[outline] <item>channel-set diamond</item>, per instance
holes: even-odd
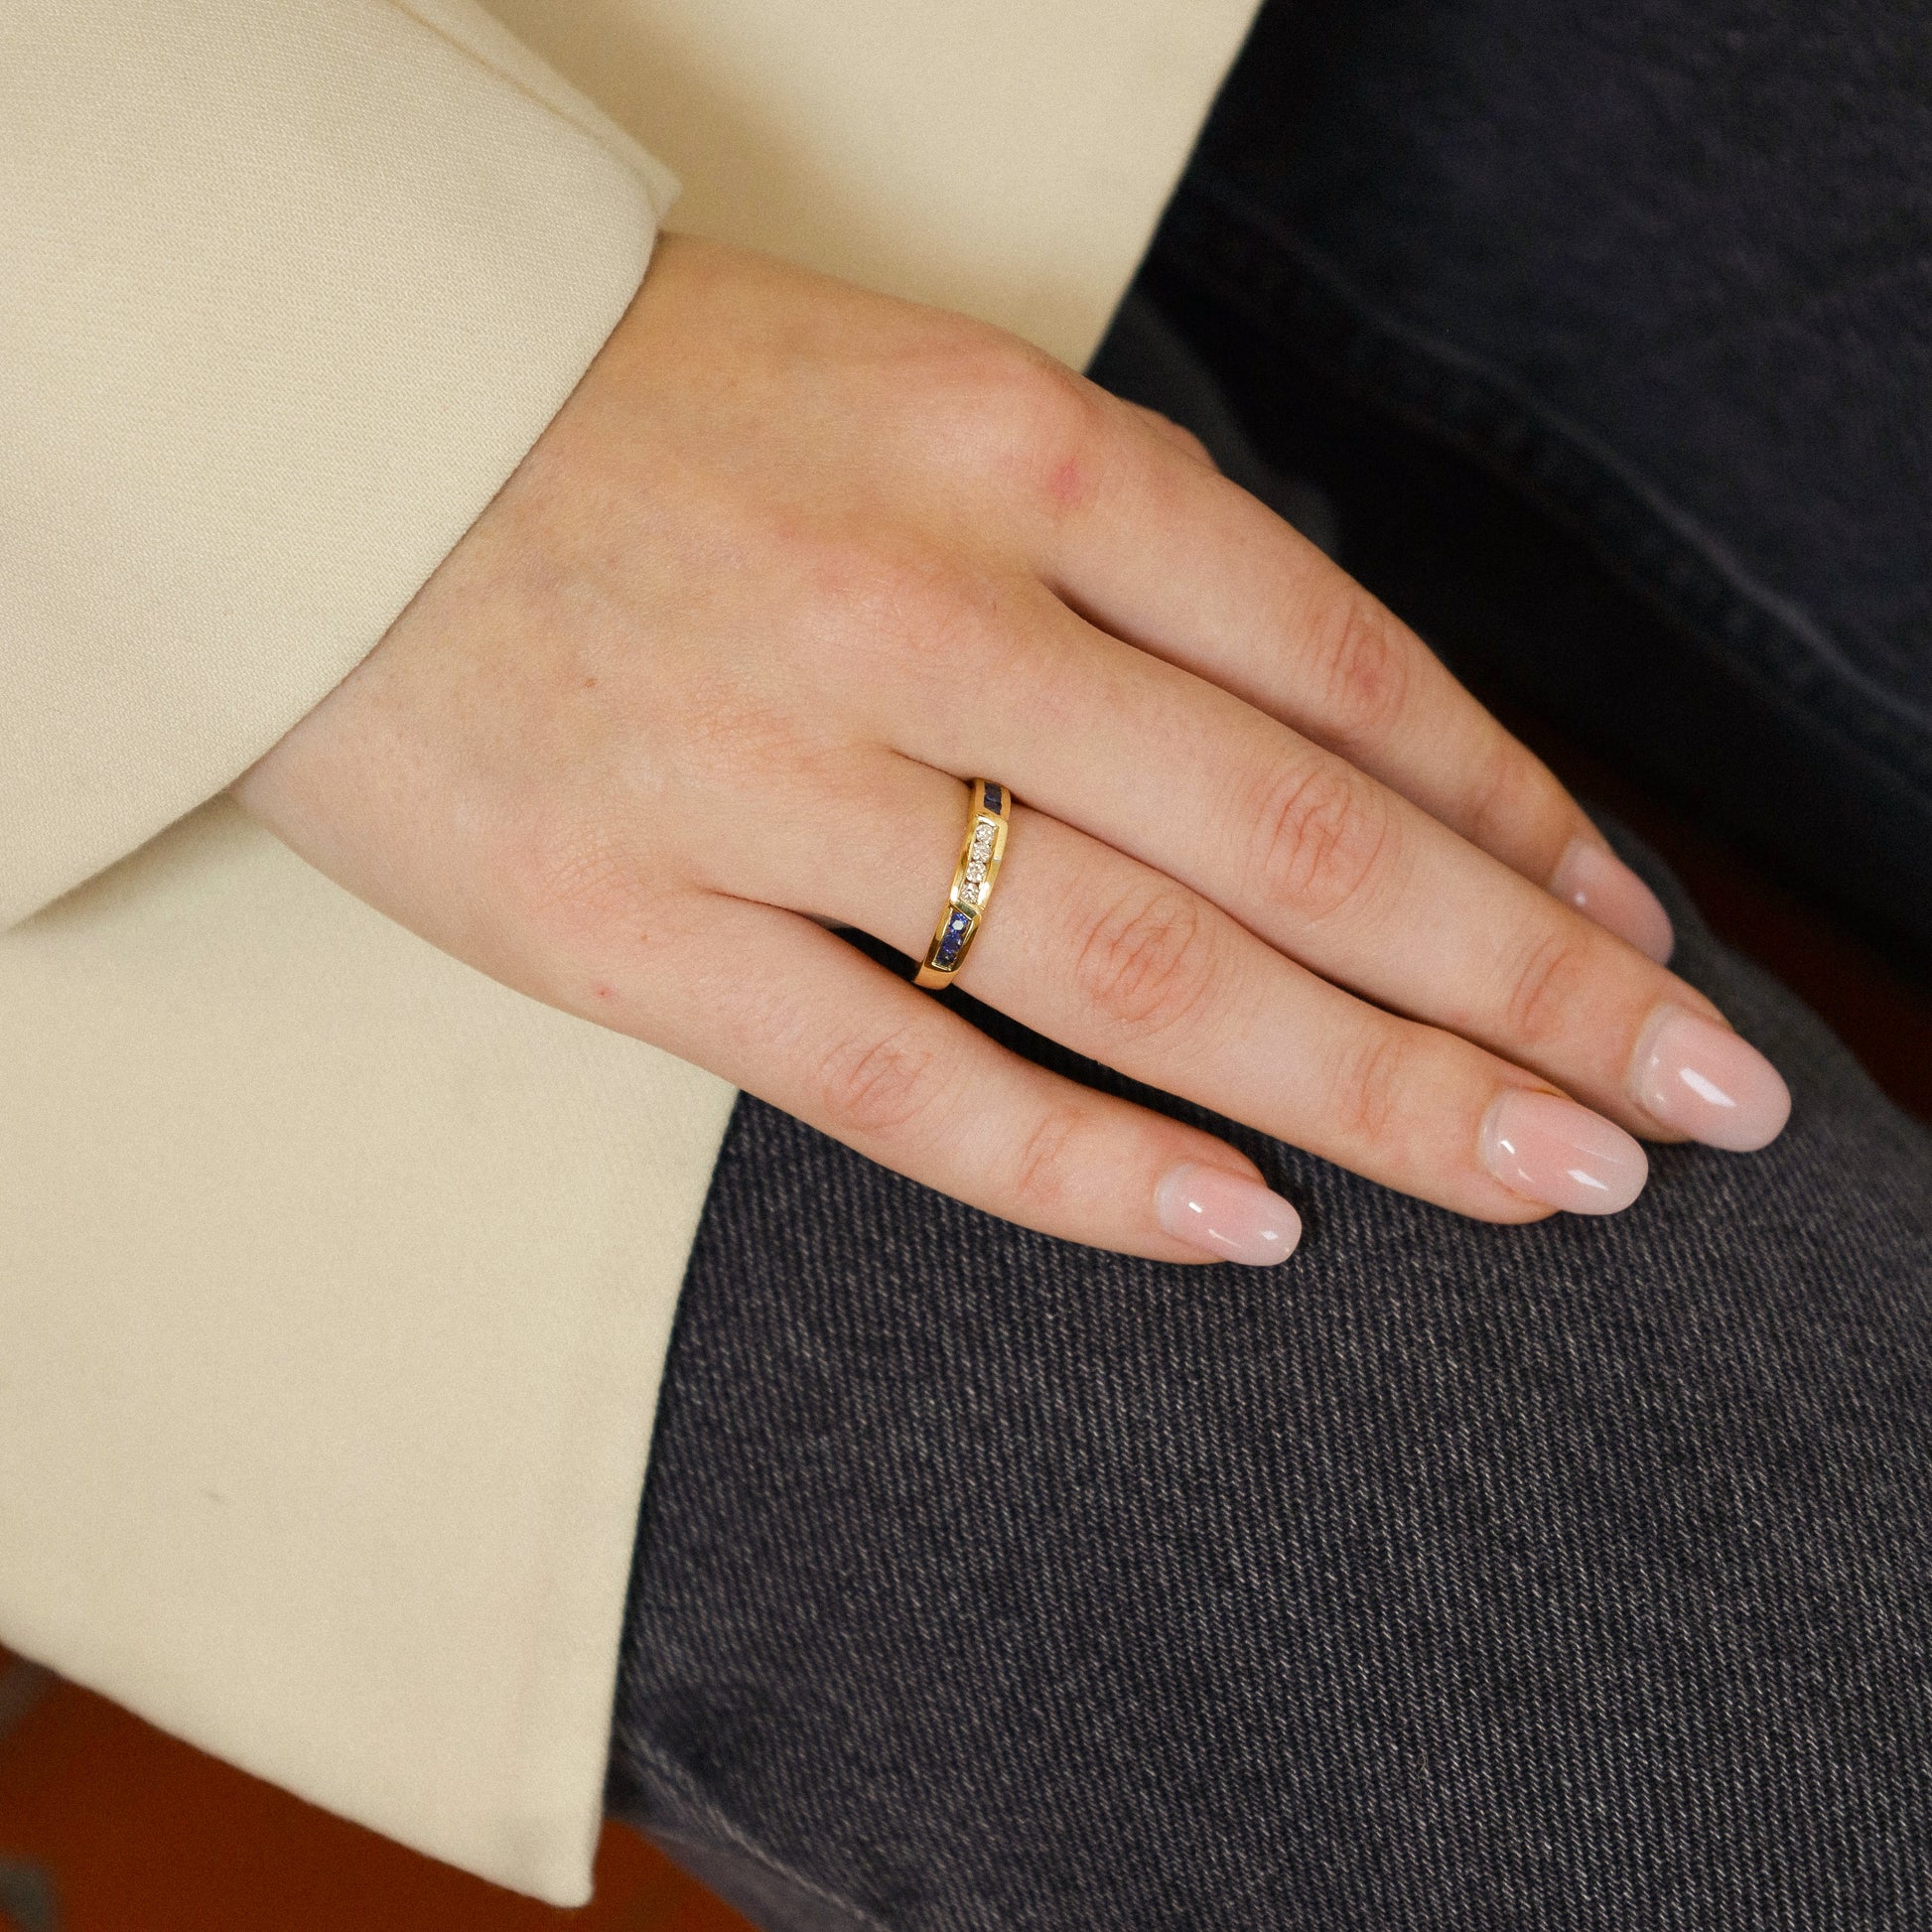
[[[978,906],[985,895],[987,877],[997,829],[993,822],[982,819],[976,826],[970,843],[964,877],[958,896],[961,902],[970,906]]]

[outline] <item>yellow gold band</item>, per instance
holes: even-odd
[[[1008,835],[1011,794],[1003,784],[976,778],[972,786],[972,806],[950,892],[914,983],[921,988],[938,989],[948,986],[962,964],[983,919],[1000,868]]]

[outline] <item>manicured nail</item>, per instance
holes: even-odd
[[[1581,836],[1571,841],[1550,881],[1549,890],[1556,897],[1661,964],[1668,962],[1674,947],[1674,932],[1668,912],[1643,881],[1608,850]]]
[[[1614,1124],[1563,1096],[1514,1088],[1501,1095],[1486,1117],[1479,1140],[1482,1163],[1505,1186],[1527,1198],[1577,1214],[1609,1214],[1628,1206],[1644,1188],[1649,1166],[1642,1145]]]
[[[1255,1180],[1217,1169],[1188,1164],[1168,1173],[1156,1190],[1157,1217],[1165,1230],[1178,1239],[1216,1257],[1250,1266],[1271,1266],[1286,1260],[1300,1243],[1303,1222],[1293,1204]]]
[[[1776,1138],[1789,1117],[1791,1101],[1784,1079],[1766,1058],[1732,1031],[1679,1008],[1666,1006],[1653,1018],[1635,1055],[1632,1085],[1637,1099],[1658,1121],[1705,1144],[1729,1151],[1755,1151]]]

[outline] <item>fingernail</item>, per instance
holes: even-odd
[[[1303,1222],[1294,1206],[1256,1180],[1216,1169],[1189,1164],[1170,1172],[1155,1190],[1158,1221],[1169,1234],[1215,1257],[1251,1266],[1271,1266],[1286,1260],[1300,1243]]]
[[[1674,947],[1674,931],[1668,913],[1652,892],[1634,872],[1603,847],[1581,836],[1571,841],[1552,877],[1548,889],[1556,897],[1661,964],[1668,962]]]
[[[1680,1008],[1664,1007],[1653,1020],[1637,1052],[1632,1085],[1638,1101],[1660,1122],[1708,1145],[1730,1151],[1755,1151],[1775,1139],[1789,1118],[1790,1091],[1772,1063],[1733,1032]]]
[[[1578,1104],[1551,1093],[1512,1088],[1499,1097],[1486,1118],[1479,1138],[1482,1163],[1505,1186],[1527,1198],[1577,1214],[1609,1214],[1628,1206],[1644,1188],[1649,1166],[1642,1146],[1615,1124]]]

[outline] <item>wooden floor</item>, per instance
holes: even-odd
[[[599,1854],[597,1900],[582,1913],[565,1913],[531,1902],[403,1850],[195,1751],[77,1687],[49,1680],[0,1654],[0,1927],[25,1932],[747,1932],[746,1924],[633,1834],[610,1825]]]

